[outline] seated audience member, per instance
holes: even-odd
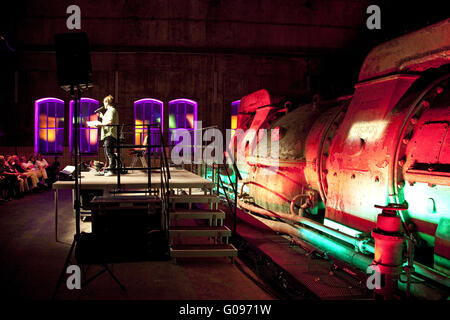
[[[20,166],[21,166],[23,170],[27,171],[31,171],[31,168],[29,168],[28,161],[26,157],[26,156],[23,155],[19,157],[19,162],[18,162]]]
[[[3,172],[0,166],[0,194],[3,201],[8,201],[10,200],[9,195],[9,182],[7,178],[3,175]],[[0,157],[2,157],[1,154]]]
[[[57,156],[56,155],[54,161],[47,169],[48,176],[50,183],[54,183],[57,179],[57,177],[60,171],[60,163]]]
[[[25,180],[25,181],[30,180],[32,185],[32,189],[35,191],[39,191],[38,184],[39,181],[37,176],[34,171],[29,170],[25,170],[21,164],[21,160],[20,162],[18,155],[14,155],[9,162],[11,166],[12,167],[17,171],[15,172],[21,173],[19,177]]]
[[[3,156],[0,156],[0,175],[4,176],[7,180],[9,182],[8,189],[9,194],[9,198],[13,197],[16,198],[22,198],[23,196],[22,191],[23,193],[24,187],[24,180],[19,177],[19,173],[15,172],[9,165]]]
[[[36,156],[36,163],[42,168],[47,169],[49,167],[49,163],[47,162],[45,158],[44,159],[40,153],[39,152]]]
[[[0,194],[1,198],[0,200],[5,201],[9,200],[8,195],[8,184],[7,180],[4,176],[0,174]]]
[[[10,167],[10,171],[14,173],[19,173],[18,178],[20,185],[20,191],[22,194],[25,193],[29,192],[30,190],[28,182],[27,177],[22,175],[15,167],[15,163],[13,159],[13,156],[8,156],[8,157],[6,160],[6,165]]]
[[[38,184],[39,182],[39,177],[41,177],[42,176],[40,172],[36,170],[32,170],[34,169],[34,166],[30,163],[28,161],[26,156],[23,155],[19,157],[19,162],[18,162],[21,168],[26,172],[30,172],[36,177]],[[39,184],[39,186],[43,186],[43,184]]]
[[[35,173],[38,178],[42,178],[44,186],[48,186],[47,183],[48,177],[45,168],[41,168],[38,163],[37,164],[36,157],[33,155],[31,155],[27,164],[27,169],[31,169]]]

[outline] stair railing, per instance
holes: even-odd
[[[166,234],[166,238],[168,241],[170,236],[169,232],[169,222],[170,218],[169,213],[170,203],[169,205],[170,189],[170,183],[169,181],[171,178],[169,166],[163,134],[161,127],[159,127],[160,141],[160,146],[161,144],[160,151],[160,172],[161,186],[160,191],[162,203],[162,224],[163,224],[162,228]]]
[[[230,174],[227,167],[226,158],[224,163],[219,163],[213,162],[213,169],[216,168],[218,169],[212,172],[214,176],[217,172],[216,186],[217,194],[220,195],[219,189],[221,188],[226,199],[228,206],[230,212],[233,217],[233,224],[232,237],[234,238],[236,237],[237,221],[237,210],[238,188],[238,184],[239,180],[242,180],[242,177],[234,159],[233,155],[230,153],[228,148],[226,148],[228,156],[231,161],[235,175],[235,180],[233,184]],[[226,174],[229,182],[232,187],[234,198],[234,204],[231,200],[227,190],[220,174],[220,167],[224,168]]]
[[[169,239],[169,198],[170,190],[169,181],[171,178],[165,144],[162,129],[160,123],[154,124],[147,124],[147,144],[122,144],[121,139],[117,139],[117,143],[116,147],[120,163],[117,173],[117,188],[116,193],[120,193],[125,190],[121,190],[121,171],[129,169],[138,170],[143,170],[147,171],[147,191],[142,191],[150,196],[152,194],[151,179],[152,170],[157,168],[160,172],[160,184],[159,188],[161,201],[161,230],[166,233],[166,239]],[[122,148],[146,148],[147,162],[147,167],[137,167],[129,168],[122,165],[120,158]],[[153,167],[151,161],[152,150],[159,150],[159,167]],[[159,143],[152,144],[151,136],[156,129],[159,133],[160,139]],[[118,127],[118,137],[122,137],[124,133],[123,129],[124,125],[110,125]],[[139,193],[139,191],[133,191],[133,193]]]

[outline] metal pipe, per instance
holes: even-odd
[[[303,193],[304,191],[302,187],[302,192],[294,197],[291,201],[290,208],[291,215],[296,215],[294,211],[294,209],[295,201],[299,198],[308,198],[312,197],[308,194],[305,194]],[[302,206],[299,207],[303,208]]]
[[[420,263],[416,262],[413,263],[414,268],[414,272],[421,275],[425,277],[433,280],[449,288],[450,288],[450,278],[446,275],[442,273],[428,267]]]
[[[324,252],[328,253],[341,260],[349,263],[365,271],[372,262],[372,259],[365,255],[356,252],[351,248],[343,246],[329,238],[305,227],[297,226],[293,226],[282,222],[270,220],[250,214],[254,218],[266,225],[275,231],[285,233],[295,237],[297,237],[311,244],[318,249]]]
[[[260,214],[281,218],[290,220],[296,222],[302,223],[306,225],[310,226],[323,232],[331,235],[343,241],[353,245],[360,251],[363,253],[375,253],[375,247],[367,245],[368,239],[363,239],[363,240],[350,236],[346,234],[323,225],[312,220],[304,217],[295,215],[293,212],[293,208],[294,202],[298,197],[302,196],[310,196],[306,195],[300,194],[296,196],[291,200],[289,200],[283,195],[274,192],[274,194],[278,196],[284,200],[291,203],[290,204],[291,215],[288,214],[270,211],[239,201],[239,205],[245,207],[246,205],[248,210],[253,211],[258,210]],[[256,183],[252,181],[245,181],[241,186],[241,194],[243,194],[243,187],[247,184],[253,184],[261,187],[261,185]]]
[[[291,215],[280,213],[275,213],[238,200],[238,205],[243,208],[256,213],[268,216],[286,219],[296,222],[299,222],[305,225],[334,237],[352,245],[363,253],[370,253],[374,254],[375,250],[374,245],[368,242],[368,239],[360,240],[347,235],[318,223],[312,220],[302,217],[296,216],[294,220]],[[439,283],[449,288],[450,288],[450,278],[446,275],[417,262],[413,262],[414,272]]]
[[[351,248],[337,243],[325,235],[323,235],[307,228],[299,226],[293,226],[282,222],[270,220],[249,213],[249,215],[261,222],[272,230],[290,235],[301,239],[309,243],[318,249],[335,257],[340,260],[349,264],[361,270],[366,271],[368,266],[372,263],[372,259],[364,254],[356,252]],[[430,287],[423,283],[411,283],[411,294],[417,297],[432,300],[439,300],[446,299],[448,295],[445,293]],[[406,288],[406,283],[399,282],[399,288],[404,291]]]
[[[263,215],[280,218],[288,220],[295,222],[301,223],[315,229],[332,236],[347,243],[352,245],[356,248],[363,253],[374,253],[375,249],[373,245],[368,244],[368,239],[358,239],[323,225],[313,220],[300,216],[296,216],[284,213],[274,212],[261,208],[255,206],[244,202],[238,199],[238,205],[243,208]]]
[[[238,193],[237,195],[239,176],[237,175],[235,175],[235,186],[234,190],[235,190],[234,199],[234,203],[233,222],[233,234],[234,238],[236,238],[237,226],[237,209]]]
[[[118,155],[116,160],[117,172],[117,185],[118,190],[121,190],[121,162],[120,164],[121,156],[121,132],[121,127],[119,126],[117,126],[117,145],[113,146],[116,147],[117,147],[117,153]],[[109,166],[111,167],[111,163]],[[113,152],[114,154],[114,149]]]

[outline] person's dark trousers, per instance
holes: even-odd
[[[8,183],[8,190],[9,198],[17,198],[20,194],[20,189],[17,177],[8,175],[7,177],[6,175],[6,179]]]
[[[118,163],[116,156],[114,152],[114,148],[116,147],[117,141],[114,137],[109,136],[104,139],[104,146],[105,156],[109,161],[109,165],[107,169],[107,170],[111,170],[114,173],[116,170]]]

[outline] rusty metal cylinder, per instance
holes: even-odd
[[[396,210],[404,210],[401,207],[388,205],[387,207],[375,206],[383,209],[382,213],[377,216],[377,228],[372,231],[372,235],[375,240],[375,249],[373,265],[376,266],[375,271],[378,272],[381,282],[379,286],[374,289],[375,298],[392,299],[398,287],[398,281],[402,269],[403,259],[403,250],[405,239],[401,231],[401,227],[402,223],[401,218],[397,215]]]

